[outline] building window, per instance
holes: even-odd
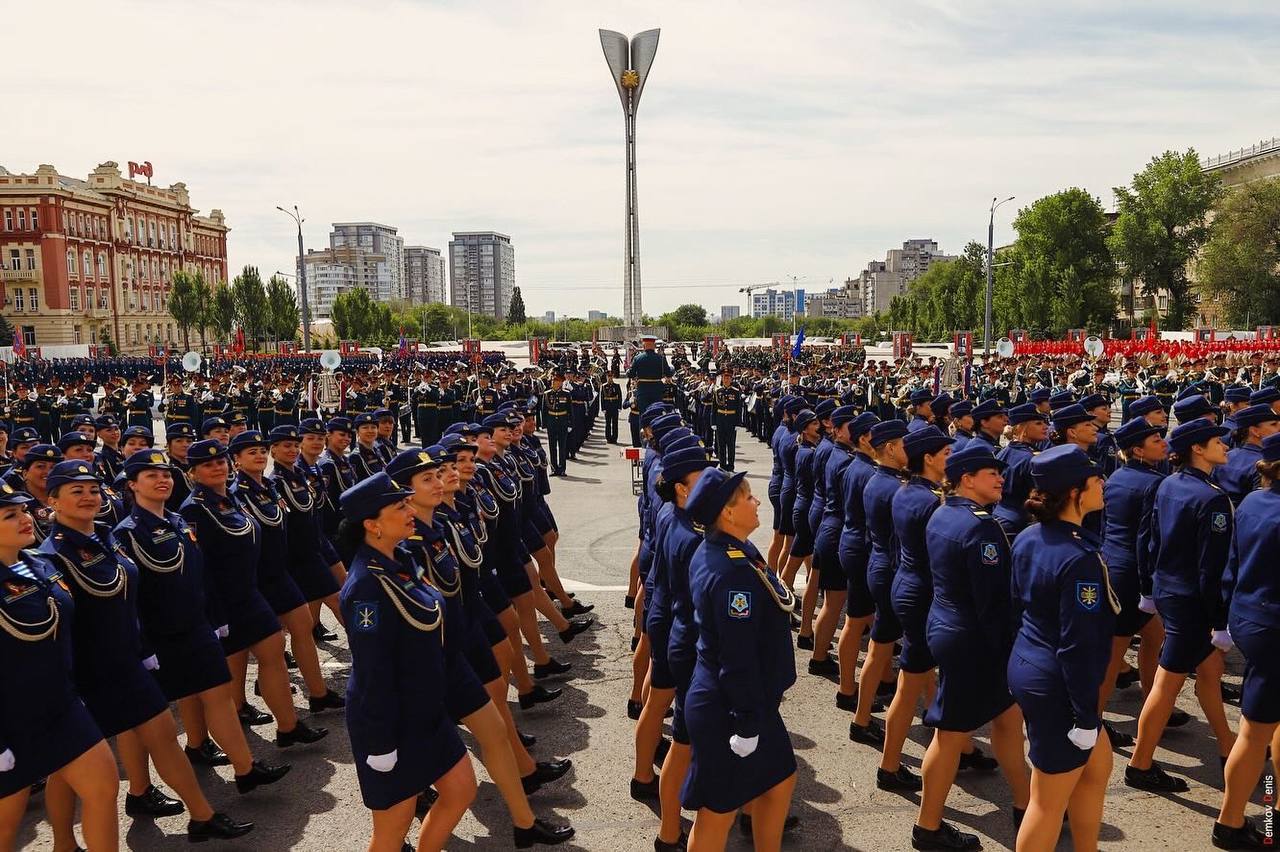
[[[6,208],[4,211],[4,229],[7,231],[13,229],[13,217],[12,210]]]
[[[26,325],[22,327],[22,333],[25,346],[36,346],[35,326]]]
[[[26,210],[20,208],[18,212],[18,230],[26,230]]]
[[[78,311],[80,306],[80,290],[79,286],[71,286],[69,289],[69,306],[71,310]]]
[[[170,241],[170,245],[174,250],[178,249],[177,232],[174,225],[170,224],[169,229]]]
[[[98,291],[99,294],[98,299],[98,308],[104,310],[108,308],[108,295],[105,287]]]
[[[20,253],[19,249],[10,249],[9,268],[12,270],[18,270],[21,268]]]
[[[79,213],[77,216],[77,234],[87,234],[84,215]]]
[[[74,277],[76,276],[77,269],[74,251],[68,250],[66,257],[67,259],[67,271],[69,276]]]
[[[98,336],[97,327],[91,324],[90,329],[90,336],[89,343],[92,345],[96,345],[98,341]]]
[[[139,216],[136,223],[137,227],[137,241],[140,245],[145,239],[145,224],[143,218]]]
[[[126,242],[132,242],[133,236],[132,220],[128,217],[123,218],[124,237]]]
[[[93,265],[91,252],[87,250],[83,253],[83,272],[85,277],[88,278],[92,277],[93,273]]]
[[[156,243],[156,229],[154,219],[149,224],[149,235],[148,246],[155,247]]]
[[[150,294],[148,290],[144,289],[142,293],[142,308],[145,312],[150,310]]]
[[[26,249],[25,253],[26,255],[26,268],[29,270],[36,270],[36,258],[34,249]]]
[[[130,312],[135,312],[137,309],[137,291],[133,288],[129,288],[129,298],[128,300]]]
[[[79,325],[75,325],[73,328],[73,344],[80,344],[82,341],[82,327]]]
[[[35,288],[29,288],[28,292],[29,298],[29,310],[33,312],[38,311],[39,307],[38,290]]]
[[[105,281],[108,277],[107,270],[107,261],[105,252],[98,255],[98,274],[100,279]]]
[[[30,216],[31,226],[32,230],[39,230],[38,217],[38,212],[36,208],[32,208],[30,212]]]
[[[24,290],[20,288],[14,288],[14,311],[21,312],[25,310]]]

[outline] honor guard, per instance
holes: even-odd
[[[715,452],[722,469],[731,472],[735,468],[737,427],[742,418],[743,398],[742,391],[732,384],[732,372],[727,366],[721,372],[721,384],[715,388],[712,401],[713,405],[715,432]]]

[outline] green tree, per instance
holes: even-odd
[[[1106,240],[1107,219],[1100,201],[1082,189],[1071,188],[1041,198],[1019,212],[1013,223],[1018,235],[1015,245],[1018,275],[1024,296],[1034,293],[1034,303],[1044,302],[1047,316],[1038,316],[1034,319],[1056,335],[1070,328],[1092,327],[1096,329],[1108,326],[1115,314],[1115,298],[1113,288],[1115,269]]]
[[[356,288],[339,294],[334,300],[332,314],[334,328],[340,339],[361,341],[369,344],[378,327],[377,306],[366,289]]]
[[[245,266],[241,274],[236,276],[231,285],[235,305],[237,322],[244,331],[252,347],[256,352],[259,347],[259,341],[266,329],[269,320],[267,300],[263,283],[257,268],[252,266]]]
[[[196,307],[195,311],[194,324],[198,331],[201,342],[201,352],[205,353],[207,349],[206,334],[208,329],[213,325],[215,296],[211,287],[200,272],[193,270],[191,274],[192,278],[192,299]]]
[[[0,345],[12,345],[14,338],[15,331],[13,326],[6,317],[0,314]]]
[[[269,334],[277,341],[295,339],[300,325],[300,313],[294,289],[286,280],[274,274],[266,286],[266,300]]]
[[[106,347],[110,356],[114,357],[119,354],[119,350],[111,334],[110,329],[107,325],[103,325],[99,337],[99,344]]]
[[[509,324],[524,324],[526,321],[526,312],[524,302],[519,285],[513,288],[506,319]]]
[[[199,323],[201,307],[197,300],[196,284],[193,274],[185,270],[180,270],[173,273],[168,300],[168,311],[175,320],[182,335],[184,350],[190,350],[190,329]]]
[[[232,331],[235,325],[237,313],[236,301],[230,286],[223,285],[213,290],[207,315],[208,321],[206,325],[215,332],[215,336],[225,343],[229,343]]]
[[[1115,187],[1119,215],[1107,240],[1113,256],[1135,280],[1141,281],[1144,294],[1152,296],[1166,292],[1170,301],[1163,327],[1173,330],[1185,329],[1193,313],[1193,302],[1188,272],[1191,264],[1210,234],[1209,215],[1223,193],[1218,177],[1203,171],[1194,148],[1184,153],[1170,151],[1152,159],[1145,169],[1134,176],[1131,187]]]
[[[1196,268],[1197,283],[1203,295],[1222,304],[1226,319],[1233,327],[1246,328],[1262,324],[1273,324],[1280,320],[1280,178],[1244,184],[1227,194],[1216,212],[1211,235]]]

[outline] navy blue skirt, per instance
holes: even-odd
[[[891,586],[892,605],[902,630],[902,647],[899,657],[899,663],[902,671],[912,674],[923,674],[934,668],[936,664],[930,650],[926,634],[926,623],[932,596],[928,590],[916,588],[905,573],[899,572],[894,577]]]
[[[445,703],[454,722],[458,723],[490,702],[490,697],[468,661],[465,653],[456,653],[449,656],[446,667],[448,681],[445,691]]]
[[[1165,637],[1158,664],[1172,674],[1190,674],[1214,651],[1211,641],[1212,627],[1198,599],[1173,596],[1161,596],[1154,601],[1164,623]]]
[[[0,799],[27,788],[69,764],[103,739],[92,715],[83,702],[76,698],[58,717],[36,719],[19,730],[7,731],[8,737],[7,747],[14,753],[15,769],[0,774]]]
[[[149,637],[160,665],[159,669],[150,673],[168,701],[176,701],[230,682],[231,677],[222,645],[211,629],[202,623],[193,630],[176,636]]]
[[[139,662],[124,671],[113,672],[112,680],[91,685],[78,684],[77,688],[103,736],[109,738],[138,726],[167,710],[169,703],[159,684]]]
[[[328,566],[323,564],[323,560],[318,557],[307,561],[290,565],[290,573],[299,591],[306,602],[317,602],[336,594],[340,591],[340,586]]]
[[[1075,724],[1074,714],[1061,672],[1046,672],[1014,652],[1009,659],[1007,676],[1010,692],[1022,710],[1025,719],[1030,761],[1035,768],[1043,772],[1053,774],[1072,771],[1084,765],[1089,759],[1090,751],[1078,749],[1066,736]],[[1102,739],[1106,736],[1104,729],[1098,734]]]
[[[358,731],[352,731],[348,722],[354,760],[363,803],[371,810],[384,810],[422,793],[467,755],[454,721],[447,714],[433,718],[422,718],[396,742],[397,763],[389,773],[378,772],[367,765],[366,760],[370,753],[362,742]]]
[[[268,603],[273,613],[278,617],[308,603],[306,599],[290,573],[283,570],[266,575],[259,574],[259,590]]]
[[[934,700],[926,710],[923,720],[925,725],[947,731],[970,732],[990,722],[1015,704],[1007,683],[1008,656],[1004,654],[993,654],[985,644],[965,631],[930,619],[927,629],[928,647],[937,663],[939,681]]]
[[[280,625],[275,613],[264,596],[255,590],[250,597],[230,607],[227,613],[229,633],[226,638],[221,639],[223,651],[228,656],[246,649],[281,630]]]
[[[696,675],[683,701],[683,714],[691,742],[691,763],[681,791],[681,800],[684,807],[693,810],[705,808],[717,813],[733,812],[788,778],[796,771],[796,763],[789,735],[777,706],[758,708],[759,740],[756,751],[744,758],[733,753],[729,745],[732,729],[729,710],[717,685],[707,683]]]
[[[1241,707],[1242,715],[1251,721],[1260,724],[1272,724],[1280,722],[1280,659],[1276,652],[1280,645],[1280,629],[1259,624],[1241,617],[1232,617],[1230,624],[1231,636],[1246,660]]]
[[[893,575],[887,569],[883,570],[867,570],[866,575],[867,587],[874,604],[875,616],[869,636],[873,641],[883,644],[895,643],[903,637],[903,629],[893,609],[891,591]]]
[[[839,542],[840,526],[833,521],[833,523],[821,523],[815,538],[813,563],[819,570],[818,582],[821,590],[845,592],[847,581],[839,559]]]

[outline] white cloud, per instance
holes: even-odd
[[[735,285],[799,275],[810,288],[851,274],[907,237],[932,236],[951,252],[983,234],[989,197],[1014,193],[1022,204],[1066,186],[1081,185],[1104,200],[1154,153],[1193,146],[1209,154],[1277,134],[1276,11],[1258,4],[969,2],[615,3],[240,2],[176,2],[62,3],[7,11],[4,132],[0,163],[23,172],[47,162],[81,176],[102,160],[151,159],[159,182],[186,181],[198,207],[222,207],[232,225],[231,266],[255,263],[266,271],[293,269],[293,226],[274,205],[298,203],[307,217],[306,244],[321,247],[334,220],[370,219],[398,226],[408,241],[444,247],[451,230],[493,228],[513,235],[519,280],[531,313],[620,309],[622,153],[620,113],[595,30],[663,28],[660,47],[637,121],[645,308],[654,314],[691,299],[713,306],[741,301]],[[1007,241],[1012,210],[996,233]]]

